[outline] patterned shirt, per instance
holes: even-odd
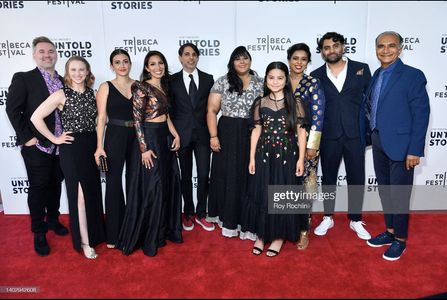
[[[63,87],[63,83],[59,80],[59,75],[56,70],[53,78],[50,73],[43,69],[38,68],[42,75],[49,91],[50,95],[59,90]],[[54,111],[55,121],[55,127],[54,134],[56,137],[62,134],[62,130],[61,121],[57,110]],[[44,147],[37,142],[36,147],[40,150],[51,155],[56,147],[56,155],[60,154],[59,153],[59,147],[53,144],[48,147]]]
[[[229,89],[230,86],[226,74],[216,80],[210,92],[215,93],[221,94],[221,111],[223,116],[237,118],[250,118],[250,109],[255,99],[263,93],[263,78],[255,75],[251,75],[249,86],[245,91],[244,89],[242,95],[238,95],[237,90],[230,94]]]

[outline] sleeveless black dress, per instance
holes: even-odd
[[[79,93],[64,85],[63,89],[66,99],[63,109],[60,113],[62,126],[65,132],[71,131],[74,138],[73,144],[64,144],[60,145],[60,163],[65,179],[69,208],[70,224],[73,246],[77,251],[81,251],[81,241],[79,225],[78,204],[78,188],[81,187],[84,195],[88,234],[89,243],[90,247],[94,247],[105,241],[105,229],[100,178],[100,174],[95,161],[94,156],[96,149],[96,124],[95,122],[97,113],[95,96],[93,90],[87,87],[84,93]]]
[[[107,243],[116,245],[120,229],[123,221],[125,210],[125,198],[122,183],[122,177],[124,166],[126,164],[125,183],[127,196],[130,183],[130,172],[128,171],[132,160],[138,159],[138,146],[135,131],[133,124],[132,101],[120,93],[112,83],[108,81],[109,90],[106,109],[108,120],[104,141],[104,149],[107,155],[108,169],[106,173],[105,207],[106,217],[106,221]]]

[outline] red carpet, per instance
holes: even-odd
[[[299,252],[292,243],[286,243],[278,257],[269,258],[264,255],[258,257],[251,254],[252,242],[221,237],[220,230],[209,233],[196,225],[193,231],[184,233],[184,243],[180,245],[169,243],[153,258],[144,256],[141,250],[127,257],[116,250],[107,249],[105,244],[96,249],[100,256],[94,261],[88,260],[72,249],[70,236],[60,237],[51,232],[46,235],[52,251],[48,257],[38,257],[34,252],[29,216],[6,216],[0,212],[0,298],[228,298],[418,298],[447,292],[447,240],[445,236],[446,214],[412,214],[410,221],[410,238],[405,253],[399,261],[389,262],[381,258],[384,248],[370,248],[350,230],[345,214],[335,216],[335,227],[324,237],[311,236],[309,248]],[[369,231],[374,235],[383,230],[383,218],[381,214],[369,214],[364,217]],[[33,293],[5,292],[5,287],[37,287],[39,292]],[[68,224],[68,215],[61,216],[63,224]],[[313,224],[320,222],[321,216],[314,216]]]

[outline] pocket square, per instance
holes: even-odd
[[[363,75],[364,71],[363,67],[362,69],[358,70],[356,73],[356,75],[361,76]]]

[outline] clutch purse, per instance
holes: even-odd
[[[100,161],[99,167],[100,171],[105,172],[109,171],[108,170],[107,157],[106,157],[103,155],[102,154],[99,158],[99,163]]]

